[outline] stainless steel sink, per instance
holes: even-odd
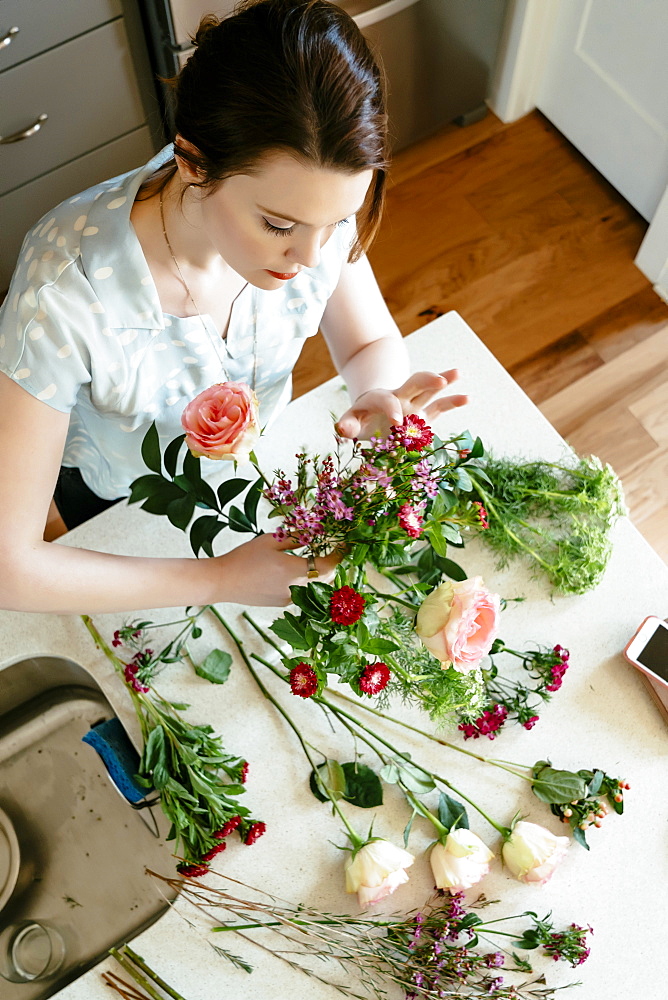
[[[14,891],[0,913],[0,932],[10,924],[26,920],[42,921],[58,930],[64,941],[65,955],[62,966],[47,980],[22,983],[0,982],[1,1000],[40,1000],[51,996],[104,957],[110,947],[132,939],[163,913],[169,904],[143,869],[170,870],[173,865],[170,846],[163,839],[168,827],[158,805],[151,812],[159,827],[153,831],[145,820],[147,810],[134,810],[115,788],[98,754],[81,739],[94,724],[115,714],[90,674],[68,659],[43,657],[19,661],[0,670],[0,806],[13,826],[20,848],[20,867]]]

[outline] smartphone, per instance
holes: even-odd
[[[641,624],[633,637],[626,646],[624,650],[624,656],[632,664],[647,675],[649,679],[663,686],[668,689],[668,624],[663,620],[655,616],[648,616]]]

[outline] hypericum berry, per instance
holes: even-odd
[[[337,590],[333,591],[330,601],[330,613],[332,621],[338,624],[349,625],[356,623],[363,616],[365,605],[365,598],[351,587],[346,585]]]
[[[290,687],[292,694],[304,698],[309,698],[317,691],[318,685],[318,678],[314,669],[307,663],[301,662],[291,669],[289,676]]]
[[[384,689],[389,681],[391,673],[387,665],[381,662],[370,664],[366,664],[361,673],[359,679],[359,687],[365,694],[374,695],[378,693]]]
[[[244,844],[249,845],[249,846],[255,843],[266,831],[266,823],[259,821],[252,824],[248,831],[244,840]]]

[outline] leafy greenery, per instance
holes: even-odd
[[[626,512],[621,484],[611,467],[593,456],[577,458],[571,466],[540,461],[526,462],[509,458],[494,458],[487,456],[484,465],[485,480],[480,477],[480,470],[469,469],[475,493],[486,510],[489,526],[479,531],[482,540],[497,553],[500,566],[505,566],[513,558],[520,556],[533,560],[535,572],[543,571],[555,588],[566,594],[581,594],[598,585],[611,554],[609,531],[616,518]]]

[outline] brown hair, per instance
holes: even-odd
[[[197,168],[203,178],[201,186],[214,188],[221,180],[238,173],[251,173],[265,155],[279,149],[318,166],[352,172],[373,169],[374,176],[364,203],[357,217],[357,236],[349,258],[353,262],[369,247],[378,229],[384,198],[388,153],[384,84],[382,73],[364,37],[350,16],[330,0],[241,0],[232,16],[220,20],[212,15],[204,17],[194,38],[197,48],[174,81],[176,142],[174,152]],[[173,160],[155,178],[161,188],[177,169]],[[179,135],[191,145],[178,143]]]

